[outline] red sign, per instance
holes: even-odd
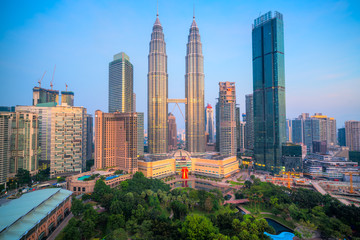
[[[182,179],[188,179],[188,175],[189,169],[188,171],[187,167],[183,167],[181,171],[182,173]]]

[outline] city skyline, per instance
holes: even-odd
[[[325,115],[333,116],[337,121],[337,127],[343,127],[346,120],[358,120],[360,116],[358,111],[360,99],[356,92],[359,86],[359,51],[355,44],[358,43],[360,19],[355,13],[360,4],[351,1],[343,2],[326,1],[316,6],[307,1],[300,7],[300,2],[294,5],[281,1],[270,3],[264,3],[257,6],[247,3],[196,2],[196,19],[201,28],[203,46],[205,81],[205,104],[209,103],[215,105],[218,81],[230,79],[237,83],[237,101],[240,105],[240,112],[245,112],[245,94],[252,93],[251,42],[251,26],[258,13],[276,10],[284,14],[285,23],[285,49],[287,118],[292,119],[302,112],[321,112]],[[106,111],[108,103],[106,98],[108,70],[107,66],[114,54],[124,50],[133,60],[134,70],[134,91],[138,96],[138,103],[146,102],[147,92],[143,87],[146,83],[147,61],[149,35],[156,13],[156,3],[144,2],[144,8],[139,9],[139,4],[123,2],[111,2],[104,4],[93,2],[86,3],[81,1],[74,4],[63,2],[41,4],[15,11],[11,11],[15,6],[8,2],[4,8],[3,21],[8,23],[1,27],[0,37],[2,53],[0,67],[3,87],[0,91],[1,105],[9,106],[20,105],[31,105],[31,92],[27,89],[35,87],[45,70],[47,71],[41,86],[49,89],[53,65],[57,65],[54,82],[54,90],[65,90],[65,82],[76,95],[76,105],[86,107],[91,115],[98,109]],[[192,1],[179,6],[170,2],[159,2],[159,12],[167,44],[169,84],[169,98],[184,98],[184,84],[186,44],[188,29],[193,14]],[[174,114],[178,120],[179,128],[185,128],[185,123],[179,111],[175,110]],[[116,20],[115,9],[126,8],[122,17]],[[138,111],[147,114],[147,107],[143,104],[138,104]],[[82,14],[77,14],[85,5],[88,10]],[[223,60],[219,63],[216,57],[220,51]],[[123,18],[128,20],[126,26],[119,24]],[[226,66],[226,71],[216,71]],[[169,105],[169,110],[173,109],[173,105]],[[304,21],[297,20],[304,16]],[[35,33],[41,34],[34,38]],[[22,37],[28,33],[28,38]],[[92,97],[96,92],[98,97]],[[75,23],[70,27],[69,22]],[[78,34],[77,28],[81,29]]]

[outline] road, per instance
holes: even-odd
[[[71,213],[59,224],[61,225],[57,227],[54,231],[47,239],[48,240],[54,240],[64,227],[68,224],[69,220],[73,217],[73,214]]]

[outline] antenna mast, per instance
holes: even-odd
[[[39,84],[40,89],[41,87],[41,82],[46,72],[47,71],[45,71],[42,77],[38,82]]]
[[[55,64],[52,78],[50,85],[51,86],[51,90],[53,90],[53,84],[54,76],[56,68],[56,64]]]

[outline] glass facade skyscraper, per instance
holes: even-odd
[[[209,104],[208,104],[205,109],[205,131],[209,134],[208,143],[213,143],[215,142],[214,119],[214,114],[212,106]]]
[[[254,127],[253,104],[253,94],[249,94],[245,96],[246,114],[245,137],[246,136],[245,144],[245,148],[249,150],[252,150],[254,147]]]
[[[204,105],[204,74],[203,65],[202,44],[200,39],[199,28],[198,28],[194,17],[189,33],[187,47],[186,63],[185,86],[185,96],[187,100],[187,103],[185,107],[186,115],[186,147],[189,152],[205,152],[205,128]]]
[[[150,154],[166,153],[168,150],[168,106],[167,102],[168,98],[168,85],[167,62],[166,47],[163,30],[157,14],[156,20],[154,24],[151,36],[150,46],[148,58],[148,150]]]
[[[130,62],[129,56],[122,52],[115,55],[113,61],[109,63],[109,113],[118,112],[132,112],[133,110],[133,66]]]
[[[284,51],[283,15],[277,12],[272,17],[272,12],[269,12],[255,19],[252,32],[253,68],[253,87],[254,121],[254,154],[256,168],[264,170],[278,172],[281,166],[281,150],[282,144],[286,142],[286,120],[285,97]]]

